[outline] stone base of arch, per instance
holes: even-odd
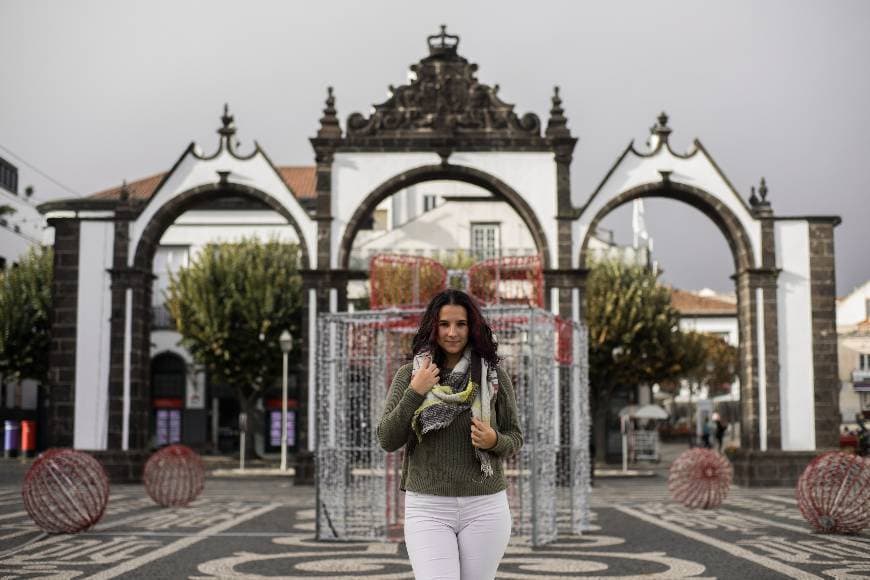
[[[822,451],[787,451],[777,450],[763,451],[738,449],[734,454],[729,456],[733,470],[733,484],[745,487],[795,487],[806,466]]]

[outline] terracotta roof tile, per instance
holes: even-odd
[[[288,186],[294,194],[297,199],[312,199],[316,197],[316,166],[286,166],[277,168],[283,180]]]
[[[737,316],[737,308],[736,304],[716,298],[703,296],[690,292],[677,289],[671,289],[671,305],[683,315],[712,315],[733,316]]]
[[[147,199],[151,197],[159,184],[167,172],[163,172],[128,183],[128,188],[132,199]],[[99,199],[115,199],[119,198],[122,187],[117,185],[117,187],[92,194],[87,197]]]
[[[282,179],[298,199],[312,199],[316,197],[316,166],[287,166],[277,168]],[[128,183],[128,187],[132,199],[147,200],[153,195],[156,189],[166,175],[166,171]],[[116,199],[120,197],[121,185],[113,188],[95,193],[87,197],[95,199]]]

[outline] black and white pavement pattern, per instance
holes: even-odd
[[[34,526],[23,509],[17,477],[0,477],[0,579],[157,578],[262,580],[315,578],[406,579],[414,578],[402,543],[324,542],[314,541],[314,488],[275,478],[208,479],[203,495],[190,508],[166,509],[156,506],[139,486],[114,486],[106,515],[94,529],[78,535],[47,536]],[[633,579],[638,578],[732,578],[749,580],[759,578],[844,579],[870,578],[870,529],[857,536],[826,536],[813,533],[799,515],[792,489],[733,489],[719,510],[692,511],[670,501],[663,474],[643,480],[598,480],[592,494],[594,528],[582,536],[564,535],[543,548],[532,548],[518,540],[510,544],[499,569],[498,579],[549,580],[575,578]],[[7,469],[11,462],[0,462],[0,472]]]

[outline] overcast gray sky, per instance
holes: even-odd
[[[217,144],[216,130],[223,102],[230,102],[244,150],[257,140],[277,164],[314,164],[308,139],[316,130],[327,86],[334,85],[341,119],[385,99],[387,85],[405,83],[408,66],[427,54],[426,39],[442,23],[461,36],[460,53],[480,66],[478,79],[501,86],[500,96],[522,113],[531,111],[546,119],[553,84],[560,85],[570,128],[580,139],[572,167],[572,186],[585,200],[632,138],[642,144],[661,109],[670,114],[674,149],[685,150],[697,136],[743,196],[765,175],[770,188],[769,198],[777,215],[841,214],[844,223],[836,229],[837,287],[841,296],[870,277],[868,136],[870,129],[870,1],[643,1],[553,2],[390,1],[340,2],[146,0],[142,1],[0,0],[0,153],[21,168],[21,185],[35,184],[39,201],[73,195],[29,169],[22,159],[81,195],[169,169],[191,140],[209,150]],[[731,289],[732,262],[723,237],[703,215],[674,201],[647,201],[647,222],[667,281],[683,288]],[[619,242],[631,242],[628,207],[615,211],[602,225],[615,229]]]

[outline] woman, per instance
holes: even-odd
[[[416,580],[492,580],[509,541],[511,521],[501,460],[517,452],[523,443],[514,390],[508,375],[498,365],[497,344],[477,305],[465,292],[448,289],[431,299],[412,344],[413,362],[400,368],[393,381],[377,432],[380,444],[386,451],[395,451],[408,443],[403,464],[401,486],[405,493],[405,541]]]

